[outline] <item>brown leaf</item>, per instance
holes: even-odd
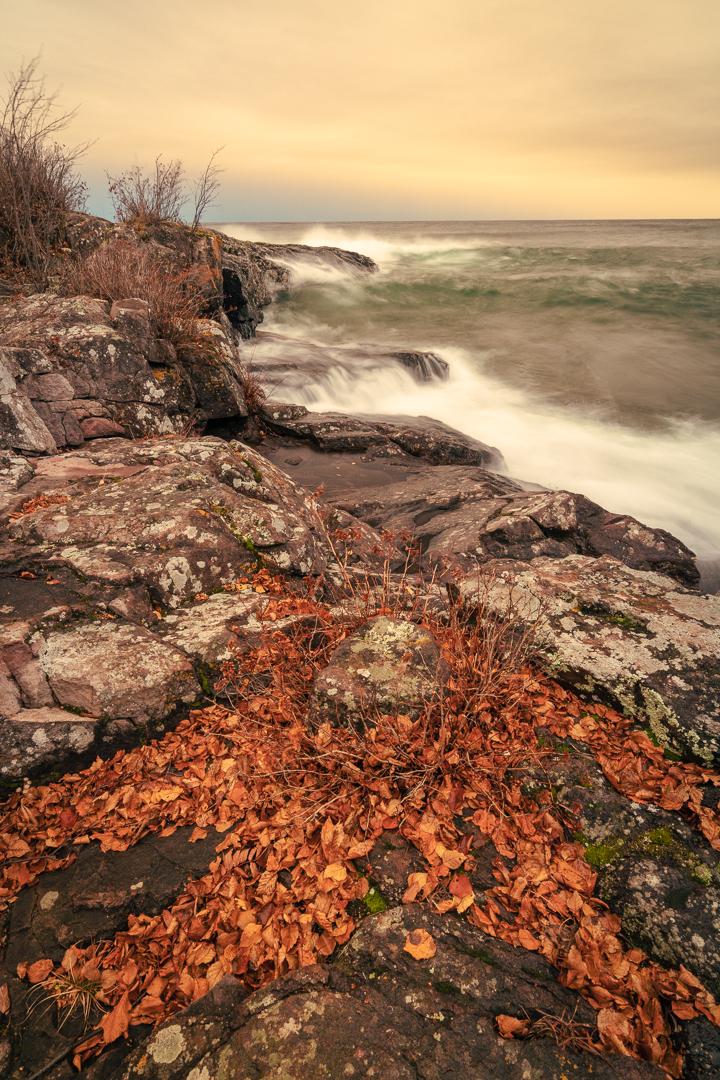
[[[500,1014],[494,1017],[501,1037],[508,1039],[527,1036],[530,1028],[530,1021],[526,1019],[520,1019],[504,1014]]]
[[[430,934],[426,931],[422,929],[417,929],[409,933],[406,938],[404,946],[404,951],[408,952],[415,960],[431,959],[436,953],[436,943]]]
[[[39,983],[46,979],[48,975],[52,972],[54,965],[52,960],[48,959],[40,959],[27,967],[27,978],[31,984],[35,984]]]
[[[100,1025],[103,1041],[106,1045],[113,1042],[121,1036],[126,1036],[128,1032],[130,1007],[128,991],[126,991],[113,1009],[102,1017]]]

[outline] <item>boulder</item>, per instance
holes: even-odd
[[[703,595],[683,588],[667,576],[631,568],[610,557],[569,556],[563,559],[536,558],[529,562],[490,561],[483,569],[482,578],[472,574],[459,585],[465,602],[481,602],[492,610],[538,627],[538,646],[541,662],[549,673],[582,693],[604,700],[648,728],[655,738],[685,757],[708,764],[720,761],[720,596]]]
[[[518,1017],[565,1016],[593,1031],[596,1014],[575,994],[561,987],[544,959],[485,936],[455,916],[440,916],[415,905],[388,910],[365,921],[333,963],[305,968],[245,997],[240,984],[228,978],[185,1011],[165,1022],[121,1063],[117,1058],[101,1059],[88,1070],[88,1080],[246,1080],[335,1080],[344,1077],[374,1077],[402,1080],[460,1080],[481,1076],[501,1080],[561,1080],[576,1076],[610,1080],[620,1075],[630,1080],[663,1076],[653,1065],[613,1055],[597,1056],[539,1037],[518,1041],[499,1038],[494,1018],[502,1013]],[[415,960],[403,949],[409,934],[420,929],[433,936],[437,953],[430,960]]]
[[[207,339],[207,346],[190,345],[179,354],[170,342],[158,338],[152,326],[147,303],[133,298],[110,303],[85,297],[63,297],[47,294],[12,301],[5,319],[7,337],[14,345],[0,349],[0,446],[32,453],[53,453],[59,448],[82,445],[85,441],[124,435],[137,437],[178,432],[190,423],[233,417],[242,420],[247,414],[243,394],[243,374],[232,331],[224,321],[197,320],[198,340]]]
[[[353,633],[331,654],[328,665],[316,675],[309,715],[312,723],[329,722],[334,725],[362,728],[371,724],[379,714],[395,714],[418,715],[425,703],[438,697],[448,674],[437,643],[429,631],[406,620],[379,615]]]
[[[630,516],[611,513],[580,494],[561,491],[532,490],[507,477],[477,469],[451,467],[403,477],[380,486],[333,495],[333,503],[376,528],[412,535],[428,559],[469,567],[491,559],[528,560],[543,556],[561,558],[572,554],[613,556],[632,568],[664,572],[686,585],[694,585],[700,580],[692,551],[664,530],[648,528]]]

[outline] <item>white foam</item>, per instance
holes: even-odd
[[[498,447],[505,457],[510,475],[551,487],[580,492],[614,512],[631,514],[651,526],[665,528],[688,544],[704,560],[720,559],[720,516],[717,509],[720,472],[720,432],[700,422],[670,422],[662,432],[643,432],[615,425],[589,413],[553,407],[482,372],[482,359],[459,348],[432,349],[451,364],[448,381],[421,386],[400,369],[365,368],[355,373],[349,368],[336,368],[305,390],[305,404],[315,410],[422,415],[434,417],[472,436]]]

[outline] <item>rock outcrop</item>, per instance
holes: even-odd
[[[209,995],[161,1026],[122,1063],[101,1060],[88,1072],[89,1080],[192,1080],[222,1076],[228,1080],[332,1080],[343,1077],[373,1076],[401,1080],[463,1080],[470,1076],[486,1076],[506,1080],[562,1080],[570,1076],[613,1079],[620,1073],[629,1080],[663,1076],[654,1066],[626,1058],[600,1057],[539,1037],[518,1041],[499,1038],[495,1018],[503,1014],[521,1018],[566,1015],[593,1031],[594,1014],[578,997],[555,982],[546,961],[479,933],[458,917],[435,915],[415,905],[390,909],[366,920],[332,964],[311,966],[284,977],[245,999],[234,981],[224,979]],[[408,935],[419,930],[431,934],[438,948],[431,960],[416,961],[403,949]]]
[[[261,633],[262,594],[221,591],[263,565],[296,576],[327,571],[334,559],[313,501],[274,466],[244,445],[209,438],[144,441],[113,440],[60,456],[37,459],[33,465],[8,455],[10,479],[1,507],[9,519],[3,536],[2,615],[0,622],[0,774],[6,781],[79,759],[167,718],[178,706],[198,698],[201,684],[235,647],[244,648]]]
[[[469,602],[479,599],[495,611],[539,626],[538,644],[543,662],[548,672],[586,694],[604,699],[649,729],[658,741],[687,757],[708,764],[720,761],[720,598],[684,589],[667,577],[634,569],[614,559],[573,556],[561,559],[537,558],[529,562],[488,562],[481,581],[473,574],[461,584],[461,593]]]
[[[65,298],[49,294],[13,301],[11,311],[5,313],[4,339],[15,344],[0,348],[0,444],[9,449],[34,453],[52,453],[93,440],[122,435],[136,437],[176,433],[189,425],[222,418],[247,416],[242,387],[242,371],[234,340],[222,324],[211,320],[197,320],[198,331],[208,346],[202,355],[180,354],[170,342],[155,336],[146,302],[134,298],[113,303],[84,297]]]

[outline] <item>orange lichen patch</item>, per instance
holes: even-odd
[[[226,833],[206,874],[186,887],[169,908],[155,916],[129,917],[127,928],[108,941],[70,950],[50,978],[84,967],[101,973],[104,1022],[75,1051],[78,1066],[133,1025],[158,1022],[206,993],[224,975],[235,975],[251,989],[300,966],[321,961],[350,937],[355,925],[350,904],[368,890],[361,863],[384,830],[397,830],[418,849],[426,867],[409,875],[404,901],[426,901],[440,911],[457,911],[487,933],[542,955],[558,969],[560,979],[598,1009],[597,1047],[656,1062],[674,1077],[682,1067],[671,1041],[671,1014],[684,1020],[701,1014],[718,1024],[720,1009],[706,989],[686,969],[666,970],[620,940],[620,922],[595,895],[596,876],[549,791],[527,795],[527,770],[552,754],[547,731],[585,741],[614,785],[630,797],[684,813],[718,846],[717,821],[701,801],[702,784],[720,782],[708,769],[670,762],[613,710],[589,706],[545,677],[517,664],[513,642],[451,610],[443,618],[417,615],[438,641],[450,673],[444,698],[428,702],[416,719],[401,715],[369,715],[364,730],[307,726],[307,712],[315,674],[354,625],[307,595],[290,595],[275,578],[259,576],[237,584],[265,591],[267,631],[261,645],[226,665],[225,683],[234,707],[213,706],[193,713],[163,739],[94,764],[79,774],[13,796],[0,820],[0,845],[9,853],[0,877],[0,896],[6,902],[43,872],[69,863],[68,847],[97,841],[104,850],[125,850],[147,833],[166,834],[191,823],[198,838],[211,827]],[[476,859],[472,839],[457,827],[461,814],[495,845],[494,886],[477,898],[471,881]],[[272,624],[290,614],[301,615],[293,630],[277,631]],[[498,1019],[503,1035],[530,1034],[526,1027]],[[427,957],[433,944],[421,938],[409,944]],[[562,1037],[591,1039],[571,1026]]]

